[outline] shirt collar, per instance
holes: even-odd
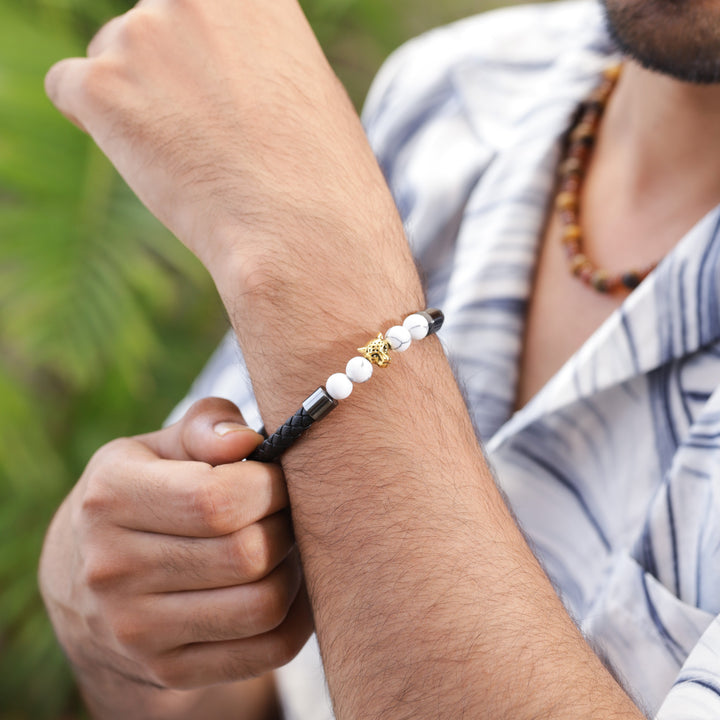
[[[536,396],[504,425],[487,445],[494,447],[541,417],[627,381],[639,375],[645,375],[670,362],[687,356],[720,339],[720,205],[698,222],[645,280],[602,325]]]
[[[576,108],[578,100],[587,96],[595,85],[602,71],[613,57],[620,58],[607,33],[601,5],[596,2],[558,2],[553,9],[555,16],[551,32],[528,36],[528,43],[501,46],[489,43],[487,48],[480,47],[475,55],[453,68],[453,81],[470,123],[483,143],[498,151],[514,146],[518,139],[518,132],[524,133],[531,115],[533,125],[540,127],[547,123],[559,127]],[[535,10],[540,14],[547,14],[548,7],[538,6]],[[558,47],[564,48],[559,56]],[[568,36],[574,39],[568,44]]]

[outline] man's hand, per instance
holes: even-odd
[[[105,25],[88,47],[88,57],[62,60],[49,71],[46,82],[48,94],[59,109],[93,137],[144,203],[204,262],[217,281],[228,266],[228,247],[238,258],[237,267],[251,266],[252,253],[277,251],[297,239],[299,229],[311,225],[313,237],[338,235],[347,218],[337,212],[358,197],[367,198],[374,186],[384,205],[394,210],[354,109],[329,66],[296,0],[142,0],[135,8]]]
[[[255,448],[262,437],[244,426],[236,408],[225,400],[209,399],[197,403],[180,422],[160,432],[112,442],[99,450],[54,519],[47,536],[40,567],[41,588],[58,636],[81,680],[88,678],[95,692],[109,683],[92,683],[97,672],[118,676],[118,687],[136,686],[187,689],[257,676],[292,659],[309,637],[313,626],[290,522],[284,478],[278,466],[239,461]]]

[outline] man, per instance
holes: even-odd
[[[583,114],[564,159],[562,137],[614,56],[599,6],[584,2],[503,11],[430,34],[399,51],[382,72],[367,102],[366,130],[398,204],[427,284],[423,293],[392,201],[354,115],[293,0],[144,0],[135,10],[103,28],[83,58],[61,62],[48,76],[48,93],[62,111],[92,135],[143,200],[207,264],[228,309],[266,427],[275,428],[364,341],[426,304],[444,307],[443,337],[467,395],[469,416],[441,348],[425,339],[362,387],[284,456],[282,464],[307,591],[300,576],[279,470],[240,461],[259,441],[231,405],[206,400],[166,431],[115,443],[99,452],[51,525],[39,572],[48,608],[93,712],[99,717],[271,717],[278,713],[269,669],[289,660],[310,632],[308,597],[337,718],[643,718],[712,718],[720,716],[717,481],[720,361],[718,238],[720,75],[720,4],[605,0],[614,38],[630,56],[614,88],[611,79]],[[253,424],[254,404],[230,342],[221,349],[192,395],[229,394]],[[316,702],[302,707],[307,657],[276,673],[288,717],[328,717]],[[497,480],[564,601],[560,602],[505,505],[477,443],[471,418],[484,439]],[[657,261],[659,265],[632,293],[600,294],[580,281],[606,289],[614,272],[635,283]],[[558,212],[549,211],[559,164],[563,175]]]

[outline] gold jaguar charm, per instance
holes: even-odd
[[[387,367],[391,361],[390,351],[391,347],[388,341],[384,339],[382,333],[379,333],[377,337],[369,342],[365,347],[358,348],[358,352],[372,363],[382,368]]]

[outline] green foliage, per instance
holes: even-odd
[[[125,8],[119,3],[68,3],[27,6],[0,5],[0,709],[21,718],[55,717],[77,704],[68,670],[53,638],[36,587],[36,566],[44,532],[55,508],[79,474],[91,451],[113,436],[150,429],[161,422],[224,329],[223,314],[204,270],[139,204],[95,146],[55,111],[43,93],[42,78],[49,65],[61,57],[83,53],[89,27]]]
[[[224,314],[206,274],[190,254],[144,210],[91,141],[56,112],[45,97],[41,81],[48,67],[59,58],[82,54],[90,36],[104,21],[130,8],[129,0],[27,0],[0,3],[0,718],[71,717],[82,712],[68,669],[54,639],[36,587],[36,567],[44,533],[53,512],[80,474],[92,451],[113,437],[157,428],[184,391],[225,329]],[[317,34],[356,104],[360,103],[374,72],[390,50],[410,35],[439,22],[480,9],[468,0],[455,0],[420,10],[412,0],[306,0],[303,4]]]

